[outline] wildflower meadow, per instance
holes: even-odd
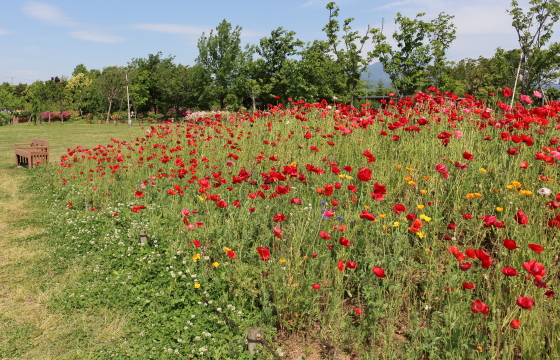
[[[64,267],[69,258],[83,269],[79,280],[48,304],[56,311],[67,313],[100,306],[129,313],[135,321],[127,329],[126,346],[98,349],[95,359],[164,359],[181,358],[210,359],[556,359],[560,357],[560,311],[555,294],[559,277],[560,187],[558,183],[560,156],[560,102],[542,103],[537,93],[512,104],[509,88],[483,102],[468,95],[463,98],[431,88],[412,97],[354,107],[332,100],[315,103],[293,100],[269,105],[266,111],[219,114],[144,127],[143,137],[110,139],[94,148],[71,147],[62,158],[32,170],[35,190],[43,199],[50,227],[49,241],[55,250],[51,266]],[[247,329],[261,327],[270,350],[258,345],[256,355],[248,354],[246,341]]]

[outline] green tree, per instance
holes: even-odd
[[[145,110],[146,105],[149,110],[164,112],[167,110],[169,104],[165,102],[163,86],[168,79],[163,76],[173,74],[171,70],[177,66],[173,63],[174,57],[172,56],[163,59],[161,51],[155,55],[149,54],[147,59],[142,58],[134,59],[129,63],[128,69],[130,73],[130,81],[132,85],[132,96],[135,106],[139,107],[139,110]]]
[[[93,82],[93,78],[88,76],[84,73],[80,72],[72,77],[68,82],[65,88],[66,94],[67,97],[70,101],[80,113],[80,115],[83,115],[83,109],[87,104],[87,95],[89,94],[88,89],[92,86]]]
[[[529,0],[530,8],[525,14],[516,0],[511,2],[511,9],[506,11],[513,17],[512,25],[516,30],[521,51],[519,65],[519,74],[521,82],[521,93],[525,94],[530,90],[533,85],[531,81],[535,76],[535,72],[539,73],[544,70],[535,71],[535,67],[542,66],[542,57],[546,58],[548,54],[542,54],[543,48],[550,40],[553,33],[553,26],[560,18],[560,2],[556,0]],[[537,73],[536,78],[540,77]]]
[[[375,30],[374,37],[376,44],[374,52],[383,65],[384,71],[389,74],[395,89],[400,96],[410,95],[430,84],[438,85],[441,80],[441,76],[445,63],[445,52],[455,38],[455,27],[450,21],[453,17],[441,12],[437,18],[429,22],[422,20],[424,13],[418,14],[414,20],[397,13],[395,21],[397,29],[392,36],[396,43],[395,50],[389,43],[381,30]],[[430,75],[430,65],[432,70]]]
[[[102,73],[97,79],[97,90],[101,97],[103,97],[107,103],[108,107],[106,121],[109,124],[112,105],[116,101],[124,99],[126,88],[126,80],[125,69],[122,67],[112,66],[104,68]]]
[[[375,57],[375,52],[367,52],[364,57],[362,53],[365,45],[369,41],[374,41],[372,35],[380,31],[377,29],[373,29],[369,24],[364,36],[360,36],[358,31],[352,31],[350,24],[355,19],[349,18],[344,21],[342,29],[342,42],[339,38],[340,27],[339,23],[336,19],[339,15],[339,9],[334,2],[329,2],[326,7],[329,11],[329,21],[323,29],[326,33],[329,44],[339,64],[341,70],[345,77],[346,91],[349,95],[350,99],[350,104],[353,105],[354,98],[356,90],[360,87],[362,74]]]
[[[219,102],[220,108],[224,108],[226,104],[226,99],[233,91],[233,87],[239,74],[240,68],[240,64],[243,54],[240,44],[241,27],[237,26],[232,31],[232,25],[224,19],[216,28],[216,33],[212,29],[207,37],[204,33],[198,41],[198,46],[199,54],[195,61],[199,65],[210,75],[212,81],[208,90],[215,94]]]

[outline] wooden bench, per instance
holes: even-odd
[[[18,143],[14,144],[16,166],[23,166],[27,167],[31,169],[32,168],[40,163],[49,163],[49,154],[48,141],[39,139],[35,139],[31,138],[30,143]]]

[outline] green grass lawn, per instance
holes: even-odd
[[[85,124],[72,122],[63,125],[56,123],[49,125],[20,124],[0,127],[0,325],[0,359],[73,359],[92,358],[91,354],[100,348],[122,343],[123,328],[127,323],[127,315],[114,310],[98,307],[76,312],[62,313],[52,310],[47,304],[79,278],[82,270],[70,260],[63,263],[62,270],[52,268],[52,251],[46,243],[46,225],[42,221],[42,216],[47,209],[36,203],[36,193],[28,191],[29,176],[32,172],[26,169],[16,167],[14,163],[14,143],[26,143],[32,138],[48,139],[50,147],[51,162],[56,162],[68,149],[81,145],[92,148],[98,144],[108,144],[110,137],[130,139],[142,134],[143,130],[138,126]]]

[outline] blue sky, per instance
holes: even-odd
[[[192,65],[198,54],[196,44],[203,31],[207,33],[225,19],[233,25],[242,27],[242,42],[254,44],[280,26],[297,33],[297,37],[304,41],[326,38],[321,30],[328,21],[327,0],[282,1],[253,0],[241,1],[141,0],[133,1],[112,0],[80,1],[61,0],[29,1],[0,0],[1,17],[0,24],[0,82],[30,83],[38,79],[46,80],[54,76],[70,76],[75,66],[83,62],[88,69],[116,65],[125,65],[133,58],[143,57],[161,51],[164,56],[174,55],[177,63]],[[353,28],[364,30],[368,24],[379,28],[384,18],[386,36],[395,30],[394,19],[397,12],[413,18],[418,12],[427,12],[425,19],[434,19],[440,11],[455,16],[454,22],[457,28],[457,37],[448,54],[449,59],[458,60],[468,57],[491,56],[498,46],[508,50],[517,47],[517,38],[509,16],[505,11],[509,8],[510,0],[402,0],[398,1],[364,0],[341,0],[336,2],[340,9],[340,20],[354,16]],[[557,25],[552,41],[559,41],[560,30]],[[520,0],[523,6],[528,1]]]

